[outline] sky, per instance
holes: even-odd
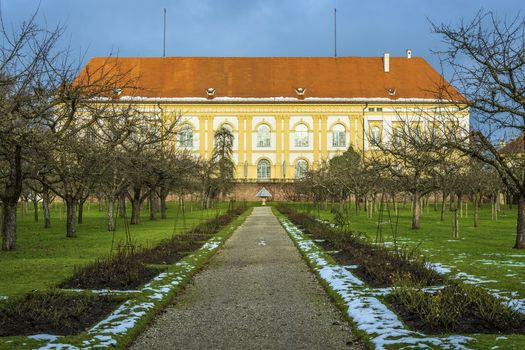
[[[379,56],[388,51],[394,56],[402,56],[409,47],[415,56],[422,56],[438,69],[439,59],[433,52],[441,47],[440,36],[431,33],[430,21],[435,23],[456,24],[462,19],[469,20],[479,9],[494,10],[501,16],[512,17],[525,11],[525,1],[520,0],[340,0],[110,0],[0,0],[0,7],[5,25],[8,29],[17,27],[22,21],[26,20],[38,9],[37,20],[40,25],[51,29],[60,24],[67,26],[60,45],[69,46],[74,55],[83,54],[85,60],[95,56],[106,56],[110,55],[151,57],[163,55],[163,8],[167,10],[166,56],[334,56],[333,10],[337,7],[337,56]]]

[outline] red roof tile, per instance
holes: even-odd
[[[85,79],[88,73],[99,72],[104,65],[117,65],[121,72],[130,72],[129,76],[134,78],[141,90],[123,89],[121,96],[138,96],[154,98],[173,98],[206,97],[206,88],[215,88],[215,97],[234,97],[249,98],[296,97],[295,88],[300,87],[306,88],[305,98],[389,98],[394,100],[400,98],[417,98],[432,99],[439,98],[436,92],[441,84],[445,84],[452,99],[465,100],[454,88],[449,85],[435,69],[422,58],[415,58],[390,57],[390,73],[383,72],[383,57],[268,57],[264,58],[248,57],[178,57],[156,58],[95,58],[90,60],[77,79]],[[387,89],[397,89],[394,96],[389,95]]]

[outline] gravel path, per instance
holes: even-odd
[[[132,345],[132,349],[354,349],[364,349],[363,345],[358,341],[339,311],[330,300],[271,211],[269,207],[257,207],[215,256],[211,258],[208,266],[196,276],[192,282],[174,301]]]

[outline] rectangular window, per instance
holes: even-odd
[[[376,146],[380,145],[381,141],[381,131],[380,127],[376,126],[373,126],[370,131],[370,142],[372,146]]]
[[[297,132],[296,130],[295,135],[295,147],[308,147],[308,132]]]
[[[333,132],[332,145],[334,147],[345,147],[346,145],[346,135],[345,131],[335,131]]]
[[[259,138],[257,143],[257,147],[270,147],[270,138]]]
[[[403,136],[403,131],[402,127],[394,127],[393,130],[393,138],[392,142],[396,145],[400,145],[402,144]]]

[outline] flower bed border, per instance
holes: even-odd
[[[476,339],[461,335],[451,335],[447,337],[440,337],[428,336],[420,332],[416,332],[408,329],[391,310],[376,297],[384,294],[384,290],[380,289],[367,287],[365,283],[356,277],[345,267],[335,264],[333,258],[329,255],[312,240],[280,213],[276,213],[282,225],[300,252],[328,292],[335,300],[338,305],[353,324],[358,333],[362,335],[377,349],[385,349],[391,347],[422,345],[447,349],[468,349],[466,344]]]
[[[235,229],[246,219],[251,211],[250,207],[207,241],[202,247],[172,265],[168,265],[170,271],[161,273],[141,288],[139,293],[129,293],[131,298],[124,302],[106,318],[92,327],[88,331],[76,336],[55,337],[50,335],[22,336],[4,337],[0,338],[0,348],[13,349],[29,348],[34,349],[49,350],[53,349],[70,350],[97,348],[103,348],[122,349],[129,345],[133,340],[149,323],[158,312],[164,308],[181,289],[185,286],[192,276],[204,266],[212,255],[219,249],[232,234]]]

